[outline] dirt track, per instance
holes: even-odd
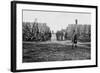
[[[45,44],[49,44],[53,43],[65,45],[72,45],[72,44],[71,40],[61,41],[53,40],[55,41],[51,41],[41,42],[23,42],[26,43],[32,43]],[[86,46],[92,44],[89,42],[83,42],[85,43],[81,42],[77,42],[77,46],[82,47],[90,48],[90,46]]]

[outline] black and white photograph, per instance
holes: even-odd
[[[23,14],[22,29],[23,27],[22,32],[23,43],[22,41],[23,47],[23,62],[34,62],[57,61],[61,61],[78,60],[86,60],[91,59],[91,15],[90,13],[80,12],[63,12],[47,11],[43,11],[27,10],[23,10]]]
[[[35,2],[28,2],[12,1],[11,6],[12,7],[11,10],[11,68],[12,72],[31,71],[46,70],[63,69],[78,68],[93,67],[97,67],[97,6],[82,5],[66,4],[49,3]]]

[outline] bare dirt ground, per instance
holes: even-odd
[[[66,40],[68,41],[55,41],[39,42],[23,42],[23,62],[38,62],[53,61],[57,61],[72,60],[84,60],[91,59],[91,53],[90,42],[87,42],[83,43],[79,42],[77,43],[77,47],[72,48],[72,44],[70,40]]]
[[[57,43],[55,44],[68,45],[72,45],[72,44],[71,40],[61,41],[60,41],[54,40],[56,41],[51,41],[39,42],[23,42],[25,43],[29,43],[33,44],[31,43],[35,44],[37,43],[40,44],[53,44]],[[90,48],[91,45],[90,44],[92,43],[88,42],[77,42],[77,46],[82,47]],[[89,45],[90,45],[90,46],[89,47]]]

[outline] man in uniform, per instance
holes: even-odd
[[[74,29],[72,39],[72,49],[74,46],[77,47],[77,34]]]

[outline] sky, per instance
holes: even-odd
[[[48,27],[49,25],[50,29],[54,31],[55,32],[62,29],[67,29],[65,28],[69,25],[67,24],[75,24],[75,20],[77,19],[78,20],[78,24],[91,24],[91,14],[89,13],[83,13],[69,12],[60,12],[46,11],[42,11],[28,10],[23,10],[23,22],[34,22],[36,18],[37,20],[37,22],[42,23],[46,23]]]

